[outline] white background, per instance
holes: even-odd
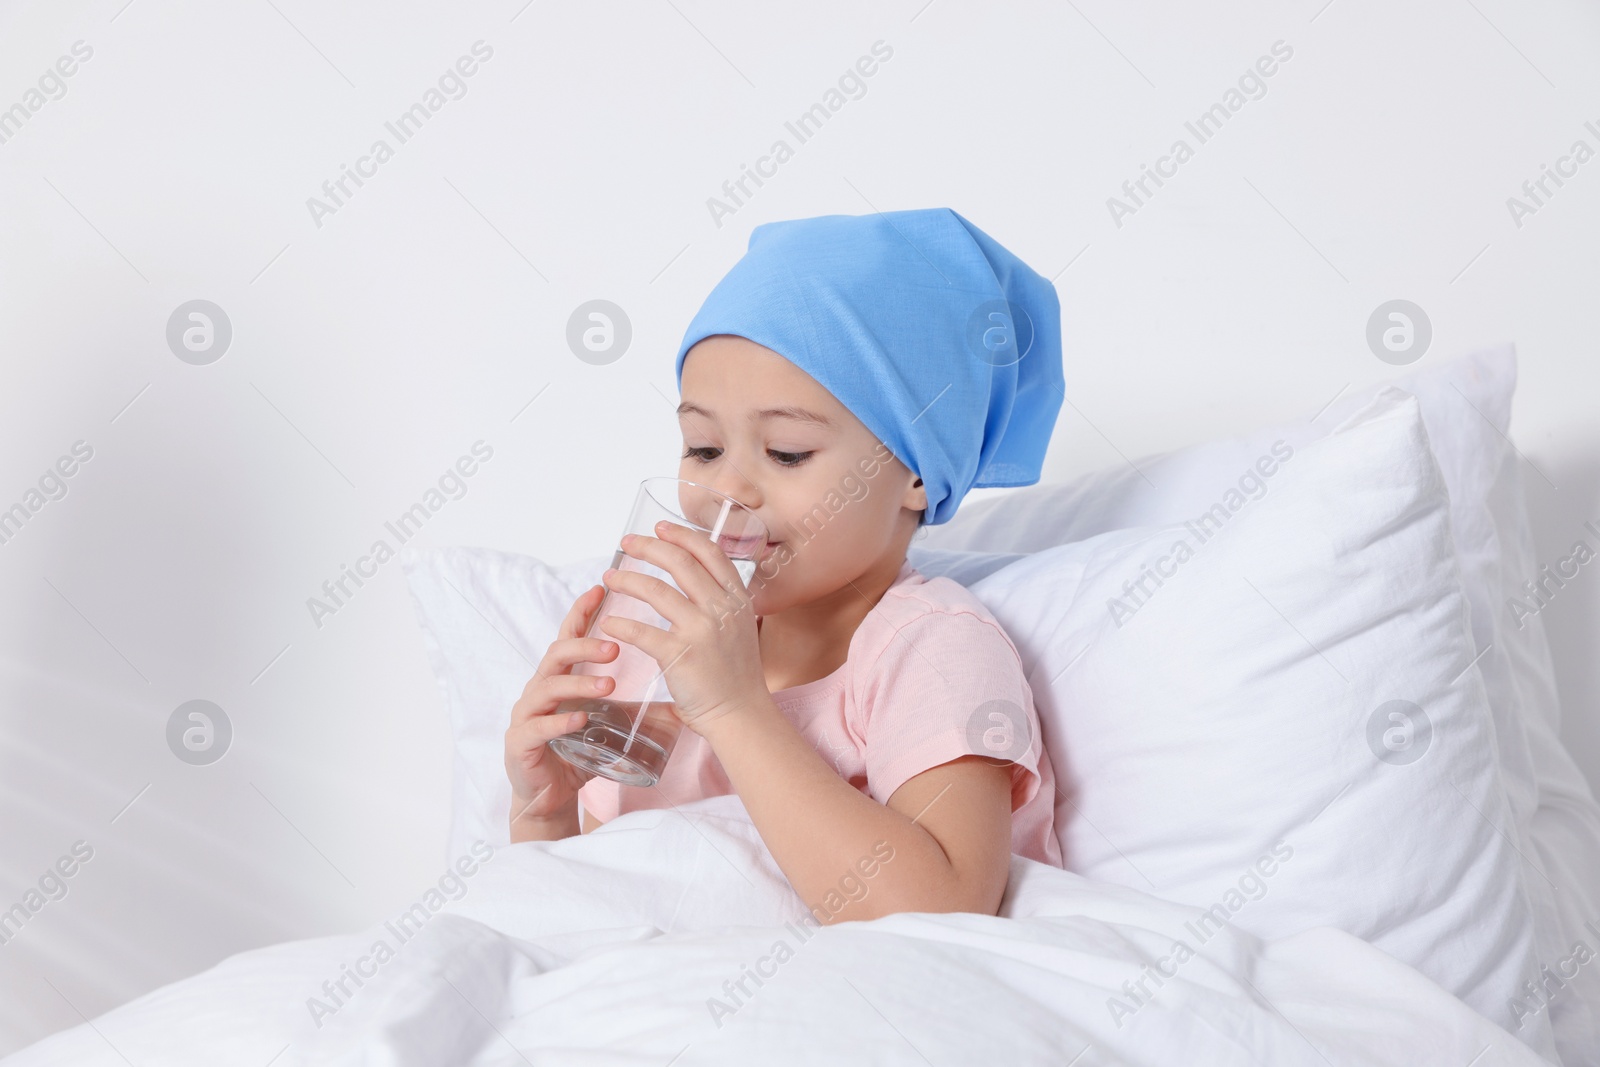
[[[700,1],[311,4],[305,0],[0,0],[0,108],[12,106],[79,39],[94,54],[0,151],[0,508],[11,506],[79,439],[95,455],[0,554],[0,911],[81,839],[95,855],[0,954],[0,1054],[253,946],[358,929],[405,906],[443,871],[450,737],[396,560],[318,629],[305,604],[480,439],[495,453],[413,544],[476,543],[564,562],[606,550],[641,478],[677,470],[675,347],[690,317],[762,220],[949,205],[1055,281],[1062,301],[1067,393],[1043,476],[1049,481],[1316,411],[1341,390],[1398,374],[1365,346],[1367,316],[1393,297],[1416,301],[1433,321],[1432,362],[1501,339],[1518,343],[1522,373],[1513,421],[1544,561],[1565,553],[1600,507],[1600,376],[1594,339],[1600,158],[1589,162],[1518,228],[1505,202],[1600,122],[1600,15],[1591,3],[1454,0],[1180,4],[900,2],[761,5]],[[1600,566],[1589,567],[1547,608],[1571,745],[1600,780]],[[1294,55],[1135,215],[1115,226],[1105,201],[1158,156],[1279,39]],[[479,39],[494,55],[343,207],[316,226],[305,202],[376,139]],[[715,225],[705,201],[761,154],[879,39],[894,55],[736,214]],[[221,762],[194,768],[172,756],[164,732],[175,707],[199,697],[222,706],[236,733]],[[635,332],[624,358],[602,367],[575,359],[564,338],[572,310],[595,297],[622,305]],[[193,367],[167,348],[168,315],[196,297],[224,307],[235,337],[220,362]]]

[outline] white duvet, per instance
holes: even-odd
[[[653,1067],[729,1064],[1179,1064],[1445,1064],[1468,1067],[1544,1062],[1512,1037],[1416,972],[1352,937],[1324,927],[1272,942],[1196,924],[1200,912],[1014,856],[1001,916],[913,913],[819,928],[776,867],[735,795],[664,810],[629,812],[583,838],[478,850],[436,886],[418,887],[417,906],[359,933],[290,942],[245,952],[6,1058],[4,1067],[355,1064],[390,1067],[580,1063]]]

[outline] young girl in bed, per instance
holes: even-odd
[[[601,626],[607,637],[582,637],[605,589],[598,584],[579,596],[513,711],[506,739],[512,842],[566,837],[588,831],[618,814],[735,792],[787,880],[821,923],[867,919],[901,911],[998,913],[1013,853],[1061,867],[1053,825],[1055,781],[1017,648],[985,607],[956,580],[924,577],[905,558],[917,529],[949,521],[969,488],[1035,484],[1063,396],[1058,301],[1050,284],[972,224],[947,208],[767,223],[753,230],[747,252],[707,298],[676,354],[684,450],[678,476],[718,489],[756,512],[773,541],[746,590],[729,560],[703,533],[670,523],[623,543],[623,551],[670,572],[681,591],[641,572],[606,572],[602,585],[650,603],[672,628],[613,618]],[[635,788],[590,776],[546,751],[547,740],[580,727],[583,715],[553,714],[561,700],[605,695],[610,679],[569,674],[573,663],[611,660],[626,640],[663,664],[684,730],[656,787]]]

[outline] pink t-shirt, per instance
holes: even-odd
[[[908,563],[852,635],[846,662],[826,677],[771,693],[778,708],[839,774],[858,789],[884,805],[903,783],[920,772],[969,754],[1012,760],[1011,852],[1058,867],[1064,866],[1053,826],[1055,778],[1041,741],[1040,724],[1018,652],[1009,637],[979,600],[953,578],[924,576]],[[579,790],[582,807],[602,823],[625,811],[666,807],[735,791],[715,754],[701,736],[686,728],[679,736],[661,781],[653,788],[626,787],[597,776]]]

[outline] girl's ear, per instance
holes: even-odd
[[[923,481],[919,476],[908,490],[908,502],[905,506],[911,510],[926,510],[927,504],[927,494],[925,488],[920,492],[915,491],[923,486]]]

